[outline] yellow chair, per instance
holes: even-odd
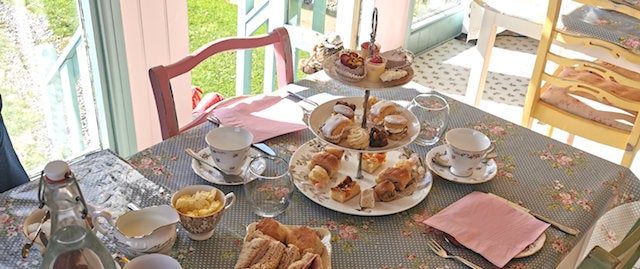
[[[625,67],[631,66],[635,70],[640,70],[640,6],[626,0],[577,0],[585,5],[571,14],[559,16],[562,0],[550,0],[546,19],[544,23],[536,60],[525,103],[522,124],[530,128],[534,118],[550,126],[548,136],[554,127],[564,130],[571,134],[569,144],[574,135],[624,150],[621,165],[629,167],[637,151],[640,134],[640,119],[636,116],[640,110],[640,75],[616,65],[574,53],[569,57],[566,52],[583,51],[601,51],[608,54],[618,61],[623,62]],[[552,51],[552,42],[564,48],[561,53]],[[552,73],[547,70],[556,69]]]

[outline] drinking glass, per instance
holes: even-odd
[[[417,118],[420,124],[420,130],[418,135],[414,142],[419,145],[425,146],[429,146],[437,143],[447,128],[449,116],[449,106],[446,100],[438,94],[434,93],[424,93],[414,97],[409,107],[409,109]]]
[[[280,157],[274,156],[261,156],[253,159],[247,169],[245,175],[245,181],[244,185],[245,195],[249,201],[255,213],[262,217],[274,217],[282,213],[288,207],[293,190],[293,184],[289,170],[289,166],[287,161]]]

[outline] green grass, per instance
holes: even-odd
[[[218,39],[233,36],[237,36],[237,6],[224,0],[188,0],[189,30],[190,50],[193,51],[203,45]],[[232,51],[216,55],[202,63],[192,71],[192,84],[201,88],[205,93],[212,92],[217,92],[226,97],[235,96],[236,62],[236,52]],[[263,76],[262,78],[264,59],[264,49],[254,49],[253,54],[251,93],[258,93],[262,92]],[[261,34],[266,33],[266,26],[263,25],[255,34]]]

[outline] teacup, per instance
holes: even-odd
[[[245,163],[248,157],[249,150],[253,140],[253,136],[248,130],[238,127],[226,126],[213,129],[207,133],[205,140],[211,152],[211,156],[216,166],[226,173],[229,174],[239,175],[242,171],[242,167]]]
[[[491,148],[491,142],[485,134],[476,130],[467,128],[456,128],[450,130],[445,134],[445,138],[447,146],[447,155],[450,165],[450,172],[456,176],[467,177],[472,175],[474,169],[485,157]]]
[[[125,253],[131,256],[137,256],[150,253],[161,253],[168,254],[171,250],[176,240],[177,234],[177,229],[178,215],[169,205],[163,205],[159,206],[153,206],[125,213],[117,218],[115,222],[107,212],[99,212],[93,217],[97,219],[104,218],[106,222],[97,222],[96,229],[105,235],[115,238],[116,246]],[[109,224],[116,229],[110,229],[107,224]]]
[[[194,240],[204,240],[208,239],[212,236],[217,225],[221,219],[225,211],[235,203],[236,198],[235,194],[231,192],[225,195],[222,191],[212,186],[206,185],[192,185],[183,188],[173,194],[171,201],[173,208],[178,212],[181,224],[188,233],[189,237]],[[213,189],[215,193],[215,200],[222,203],[218,210],[205,215],[199,216],[189,215],[180,211],[176,207],[176,203],[179,198],[186,195],[193,195],[200,191],[203,192],[211,192]]]

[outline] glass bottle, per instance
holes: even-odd
[[[52,269],[67,268],[115,269],[115,263],[108,250],[92,231],[86,219],[87,213],[87,208],[78,184],[66,162],[62,161],[54,161],[47,164],[44,169],[44,174],[41,178],[39,195],[42,202],[48,206],[51,214],[51,237],[46,247],[43,259],[42,268]]]

